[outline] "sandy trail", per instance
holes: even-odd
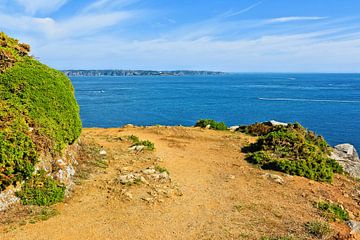
[[[72,239],[76,240],[89,239],[258,239],[262,236],[276,235],[285,233],[304,234],[303,223],[320,217],[313,205],[313,200],[324,194],[328,197],[346,204],[353,209],[359,209],[354,200],[344,197],[340,190],[341,178],[337,184],[331,185],[309,181],[302,178],[283,176],[285,184],[281,185],[261,176],[264,172],[248,164],[240,150],[244,144],[252,139],[241,134],[179,127],[150,127],[146,128],[98,129],[85,129],[81,139],[92,139],[109,151],[110,163],[106,173],[96,174],[76,188],[73,197],[63,204],[57,206],[60,214],[46,221],[26,225],[2,235],[0,239]],[[119,176],[119,169],[133,165],[146,166],[148,158],[162,159],[160,164],[169,171],[172,179],[181,190],[182,196],[173,196],[155,204],[150,204],[140,198],[146,191],[143,186],[131,186],[127,187],[133,194],[133,198],[130,202],[117,195],[122,187],[113,181]],[[132,134],[155,143],[156,150],[152,153],[133,154],[127,151],[128,143],[110,140]]]

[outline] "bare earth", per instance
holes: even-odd
[[[67,202],[55,206],[60,213],[46,221],[39,221],[34,224],[18,225],[13,230],[0,232],[0,239],[73,239],[77,240],[88,239],[258,239],[263,236],[274,236],[290,234],[304,238],[311,239],[305,232],[304,225],[307,221],[322,220],[319,211],[313,206],[316,201],[323,199],[341,203],[351,212],[353,219],[360,220],[359,199],[360,183],[342,176],[337,176],[333,184],[320,183],[297,177],[286,176],[280,173],[272,172],[282,177],[286,183],[280,184],[262,175],[270,171],[262,171],[244,160],[244,154],[240,152],[241,147],[255,139],[243,134],[181,127],[129,127],[120,129],[84,129],[81,140],[85,142],[94,141],[105,148],[110,165],[104,172],[95,174],[76,187],[74,194]],[[139,171],[155,165],[164,167],[170,172],[171,182],[152,182],[148,184],[121,185],[117,180],[123,172]],[[128,150],[131,143],[123,138],[129,135],[135,135],[142,139],[155,142],[156,151],[135,153]],[[340,232],[343,237],[338,239],[360,239],[349,235],[350,229],[343,223],[332,223],[334,233]]]

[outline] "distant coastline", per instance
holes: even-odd
[[[226,73],[225,72],[209,71],[197,71],[185,70],[167,71],[163,71],[141,70],[61,70],[64,74],[70,77],[79,76],[85,76],[89,77],[92,76],[96,77],[107,76],[189,76],[202,75],[206,76],[213,75],[217,76],[218,75],[225,75]]]

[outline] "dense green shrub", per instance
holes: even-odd
[[[322,212],[322,216],[326,218],[327,220],[332,221],[340,220],[341,221],[346,221],[350,220],[349,215],[349,213],[343,208],[339,205],[335,203],[325,202],[327,201],[322,201],[317,203],[317,208],[321,210]]]
[[[259,165],[264,169],[269,169],[284,172],[288,174],[306,177],[313,180],[331,182],[333,178],[333,173],[342,173],[342,167],[334,160],[329,158],[330,148],[324,139],[312,132],[307,130],[297,123],[286,126],[278,126],[263,136],[259,137],[256,143],[249,145],[242,150],[247,153],[246,159],[250,162]]]
[[[272,131],[274,131],[279,128],[281,128],[281,126],[272,126],[268,124],[262,123],[256,123],[251,125],[245,126],[240,126],[238,130],[237,131],[254,136],[260,136],[265,135]]]
[[[79,108],[74,96],[74,90],[70,81],[65,75],[40,63],[33,58],[27,55],[30,48],[27,44],[20,44],[17,40],[7,37],[4,33],[0,33],[0,138],[0,191],[17,181],[29,179],[33,171],[39,155],[43,152],[58,155],[65,146],[72,143],[79,137],[81,130],[81,123],[79,113]]]
[[[21,199],[21,202],[25,205],[30,205],[47,206],[64,200],[65,188],[64,186],[58,183],[54,179],[50,178],[52,177],[46,176],[46,172],[42,171],[36,174],[25,183],[22,187],[21,191],[17,192],[17,196]]]
[[[210,126],[210,129],[219,130],[227,130],[228,128],[225,124],[224,122],[216,122],[215,120],[207,119],[203,119],[196,122],[195,127],[198,127],[205,128],[209,126]]]

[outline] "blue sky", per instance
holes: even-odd
[[[45,63],[58,69],[139,69],[172,70],[180,69],[213,70],[236,72],[360,72],[360,0],[190,0],[30,0],[0,0],[0,30],[32,45],[32,54]]]

